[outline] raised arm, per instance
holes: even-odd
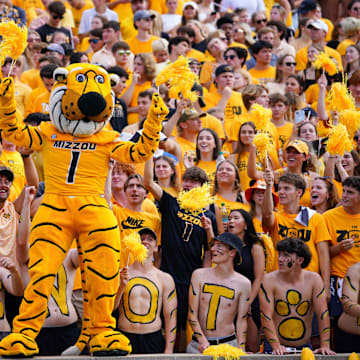
[[[249,300],[251,288],[251,284],[249,280],[245,279],[241,286],[241,292],[239,297],[238,310],[237,316],[236,327],[237,343],[239,348],[245,352],[245,348],[247,332],[247,320],[249,308]]]
[[[255,179],[260,179],[264,178],[263,172],[257,170],[256,163],[256,147],[252,144],[250,144],[250,148],[248,160],[247,173],[250,178]]]
[[[264,177],[266,184],[266,188],[263,201],[262,208],[262,222],[263,226],[267,229],[271,229],[273,226],[275,221],[275,217],[273,213],[273,202],[272,189],[274,182],[274,177],[273,173],[270,169],[266,169],[264,173]]]
[[[273,350],[273,355],[284,355],[286,351],[284,346],[281,345],[273,320],[274,308],[275,299],[274,298],[274,290],[271,278],[271,274],[266,274],[264,278],[263,284],[261,286],[259,297],[260,303],[260,307],[261,323],[264,330],[264,333]]]
[[[155,183],[153,179],[153,162],[152,158],[145,163],[144,174],[144,184],[146,188],[150,191],[155,198],[155,199],[159,201],[162,197],[163,193],[163,191],[159,184]]]
[[[334,355],[335,353],[330,348],[330,321],[328,309],[326,299],[326,295],[324,285],[322,280],[320,276],[315,273],[310,273],[313,278],[313,288],[312,301],[314,305],[314,309],[317,316],[319,326],[320,340],[320,348],[316,349],[313,353],[319,353],[323,355]]]
[[[1,280],[6,290],[10,293],[15,296],[22,296],[24,293],[24,286],[20,274],[16,265],[13,260],[7,257],[0,257],[0,265],[3,269],[8,271],[1,271]]]
[[[169,354],[173,353],[174,346],[176,338],[177,314],[177,298],[174,280],[173,280],[171,276],[167,274],[164,274],[164,281],[163,302],[162,300],[163,308],[164,323],[165,333],[165,348],[164,353]]]
[[[173,131],[176,126],[178,121],[182,114],[186,106],[186,99],[185,101],[184,99],[177,102],[177,105],[175,113],[171,116],[165,124],[164,123],[163,133],[168,137],[172,136]]]

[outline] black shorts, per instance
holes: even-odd
[[[177,329],[178,331],[187,329],[188,306],[188,296],[189,286],[176,284],[176,288],[178,304],[177,311]]]
[[[162,334],[161,330],[152,333],[144,334],[129,333],[120,330],[130,341],[132,348],[132,354],[148,354],[163,353],[165,349],[165,340]]]
[[[353,352],[360,353],[360,335],[358,335],[347,333],[337,328],[335,334],[335,339],[334,350],[338,353],[349,353]]]
[[[59,355],[67,348],[75,344],[80,334],[81,330],[77,325],[76,321],[75,323],[62,327],[43,327],[40,332],[36,339],[39,349],[39,356],[50,356]]]
[[[331,319],[336,319],[342,314],[343,310],[341,301],[339,297],[339,293],[342,293],[342,281],[343,279],[333,275],[331,275],[330,280],[330,287],[331,297],[329,306],[329,310]]]

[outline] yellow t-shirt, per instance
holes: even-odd
[[[290,138],[293,130],[293,123],[287,122],[282,126],[278,127],[274,124],[275,125],[279,140],[281,149],[283,149],[285,145],[286,145]]]
[[[25,111],[25,107],[27,103],[32,90],[29,86],[19,81],[15,81],[15,96],[16,106],[19,111],[24,118]]]
[[[317,244],[323,241],[330,241],[330,237],[324,218],[319,213],[314,213],[310,218],[308,226],[305,226],[295,221],[297,214],[288,214],[281,210],[277,213],[274,212],[275,222],[270,232],[275,248],[277,243],[287,237],[295,237],[304,241],[309,248],[312,255],[311,260],[306,270],[318,272],[320,271],[318,253],[316,247]],[[278,261],[277,259],[278,255],[277,252],[273,270],[278,269]]]
[[[48,90],[46,89],[41,93],[40,93],[38,97],[35,100],[33,104],[33,112],[40,112],[46,114],[50,113],[49,112],[49,104],[50,94]]]
[[[166,14],[168,11],[168,9],[166,5],[166,0],[149,0],[149,9],[155,10],[156,11],[160,14]],[[178,0],[178,6],[175,14],[182,15],[183,11],[183,9],[184,3],[187,1],[182,0]]]
[[[193,58],[197,59],[200,63],[204,61],[205,57],[204,53],[195,49],[192,48],[187,52],[186,57],[189,58]]]
[[[342,56],[344,56],[346,52],[347,47],[351,45],[355,45],[356,44],[353,40],[349,39],[345,39],[337,46],[336,51]]]
[[[133,211],[127,208],[116,206],[118,205],[113,205],[113,211],[118,223],[120,232],[120,239],[122,240],[126,237],[135,232],[137,232],[143,228],[147,227],[155,231],[157,235],[158,239],[158,245],[162,244],[161,243],[161,220],[159,215],[154,215],[150,213],[144,212],[139,212]],[[127,265],[129,253],[125,246],[121,248],[120,265],[120,269]],[[135,261],[131,255],[130,258],[129,265]]]
[[[136,36],[126,41],[129,44],[131,52],[135,55],[139,53],[152,53],[152,42],[158,39],[160,39],[156,36],[152,36],[149,40],[145,42],[138,40]]]
[[[125,2],[127,3],[120,3],[115,6],[115,7],[111,9],[116,12],[118,15],[120,23],[122,23],[122,21],[129,17],[132,17],[133,15],[130,2]],[[114,0],[113,0],[109,2],[116,1]]]
[[[210,183],[213,187],[214,183],[216,170],[216,160],[210,161],[202,161],[200,160],[196,165],[196,166],[201,168],[205,171],[208,176],[210,180]]]
[[[187,140],[181,136],[177,136],[175,139],[176,141],[179,145],[181,149],[181,159],[179,159],[180,167],[180,177],[182,176],[186,169],[183,163],[183,161],[184,153],[187,151],[191,151],[195,153],[196,149],[196,143],[192,142]]]
[[[270,66],[265,70],[258,70],[255,68],[250,69],[249,72],[251,76],[259,81],[259,83],[264,85],[265,84],[269,82],[273,82],[275,79],[276,71],[275,67],[271,66]]]
[[[250,211],[250,206],[246,204],[240,202],[236,202],[228,200],[218,194],[216,194],[215,197],[215,203],[220,209],[222,206],[222,204],[224,204],[226,209],[227,209],[228,215],[230,215],[231,211],[237,209],[242,209],[246,211]]]
[[[134,27],[133,19],[133,15],[131,15],[123,20],[120,25],[120,28],[123,40],[126,41],[136,36],[137,35],[137,31]]]
[[[296,71],[300,71],[305,69],[307,65],[308,61],[307,54],[309,46],[306,47],[301,49],[296,53]],[[333,57],[337,62],[340,71],[343,71],[341,57],[339,53],[335,50],[327,46],[324,47],[324,52],[331,57]]]
[[[74,22],[74,26],[72,29],[72,31],[74,35],[78,35],[78,30],[81,18],[84,11],[90,9],[94,7],[94,6],[91,0],[85,0],[85,2],[84,6],[80,9],[79,9],[72,7],[69,6],[72,13]]]
[[[218,65],[215,60],[211,61],[208,61],[206,62],[202,65],[199,77],[200,84],[203,85],[207,83],[212,80],[213,74],[213,73]]]
[[[25,84],[29,86],[34,90],[35,89],[43,86],[43,84],[42,80],[40,76],[40,70],[38,69],[33,68],[23,72],[20,78],[20,81]]]
[[[360,214],[356,215],[348,214],[342,206],[326,211],[323,215],[331,237],[331,245],[333,246],[344,240],[348,239],[352,237],[354,240],[354,246],[349,250],[340,252],[339,254],[331,258],[331,275],[340,276],[338,277],[344,278],[348,268],[352,265],[360,261]]]

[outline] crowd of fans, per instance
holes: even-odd
[[[142,264],[130,261],[125,250],[121,256],[121,279],[114,309],[119,329],[130,338],[134,353],[202,352],[211,345],[229,343],[248,352],[265,352],[279,355],[300,351],[305,345],[322,354],[360,351],[360,129],[354,134],[352,151],[337,155],[326,153],[326,143],[331,125],[337,125],[340,109],[331,109],[326,96],[335,82],[345,83],[356,107],[360,111],[360,0],[195,0],[63,0],[4,0],[0,5],[0,21],[11,19],[28,29],[27,47],[23,55],[13,64],[13,59],[7,58],[2,66],[2,75],[14,78],[17,109],[27,124],[37,126],[43,121],[49,121],[48,106],[55,68],[75,63],[94,63],[119,76],[120,81],[114,89],[115,106],[109,127],[117,131],[122,139],[137,142],[150,107],[153,93],[158,91],[170,111],[163,125],[159,147],[153,158],[144,164],[110,163],[108,187],[104,191],[117,218],[122,239],[137,231],[148,250],[148,259]],[[2,138],[0,177],[0,276],[1,280],[0,303],[8,318],[0,318],[0,336],[7,335],[28,278],[28,238],[31,221],[41,202],[44,191],[44,172],[41,154],[21,149]],[[49,313],[38,339],[40,355],[70,354],[81,332],[82,296],[77,250],[72,249],[56,279],[48,307]],[[180,57],[185,56],[198,79],[192,86],[198,97],[197,102],[171,98],[167,85],[154,86],[157,74]],[[216,202],[199,214],[190,214],[180,208],[176,199],[179,194],[209,182]],[[266,159],[260,156],[252,142],[258,130],[250,113],[255,104],[271,109],[272,118],[266,129],[271,145]],[[338,72],[333,76],[314,67],[313,63],[319,53],[325,53],[335,62]]]

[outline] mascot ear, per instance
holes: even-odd
[[[114,87],[118,85],[120,81],[120,79],[118,75],[116,74],[110,74],[109,77],[110,79],[111,87]]]
[[[68,75],[68,70],[64,68],[60,67],[60,68],[55,69],[53,76],[56,82],[62,82],[66,80]]]

